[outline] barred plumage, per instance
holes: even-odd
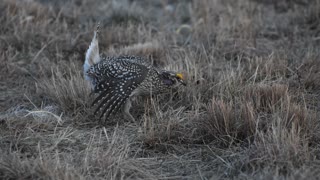
[[[146,60],[141,57],[133,56],[124,56],[100,58],[100,56],[93,53],[99,53],[97,36],[98,32],[98,26],[88,50],[86,56],[84,67],[85,78],[90,81],[93,88],[93,92],[99,94],[93,102],[91,106],[96,106],[95,115],[99,114],[100,118],[104,117],[107,118],[112,114],[120,110],[124,105],[124,114],[133,121],[134,119],[129,111],[131,106],[131,97],[139,95],[156,94],[164,92],[181,83],[183,84],[182,75],[169,71],[161,71],[146,62]]]

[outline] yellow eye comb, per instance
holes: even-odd
[[[183,79],[183,75],[181,73],[177,73],[176,75],[179,79]]]

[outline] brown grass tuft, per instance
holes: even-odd
[[[245,100],[251,103],[258,112],[271,112],[273,108],[280,105],[281,101],[285,101],[288,97],[289,96],[288,91],[288,87],[285,85],[278,84],[268,85],[260,84],[262,85],[257,85],[249,87],[248,87],[244,93],[244,100]]]
[[[70,64],[70,66],[63,69],[57,67],[56,69],[52,69],[52,75],[50,78],[46,78],[39,79],[36,85],[37,89],[37,92],[46,98],[58,104],[62,111],[66,112],[70,111],[76,114],[85,110],[89,101],[89,95],[91,91],[90,86],[84,79],[81,71],[75,71],[76,67],[74,64]]]

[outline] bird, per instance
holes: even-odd
[[[124,118],[135,122],[135,118],[130,113],[133,98],[140,96],[154,95],[167,92],[181,85],[187,86],[186,85],[182,74],[171,71],[158,69],[148,62],[144,57],[132,55],[123,55],[107,57],[101,57],[99,53],[99,47],[98,38],[100,23],[98,23],[91,42],[85,56],[85,59],[83,67],[85,80],[89,82],[92,90],[92,94],[97,94],[90,106],[95,107],[94,115],[99,116],[99,119],[103,119],[107,120],[111,115],[116,113],[122,109]]]

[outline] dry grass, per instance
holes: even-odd
[[[320,111],[320,64],[318,60],[320,56],[320,3],[316,1],[298,0],[258,1],[254,0],[236,1],[229,0],[141,1],[40,1],[6,0],[0,2],[0,94],[0,179],[311,179],[319,176],[320,128],[318,115]],[[170,93],[134,101],[133,115],[138,119],[136,123],[125,121],[119,116],[102,127],[92,115],[90,88],[83,78],[82,67],[85,52],[91,40],[97,21],[101,21],[100,49],[105,55],[132,54],[144,56],[156,66],[185,73],[188,85]]]

